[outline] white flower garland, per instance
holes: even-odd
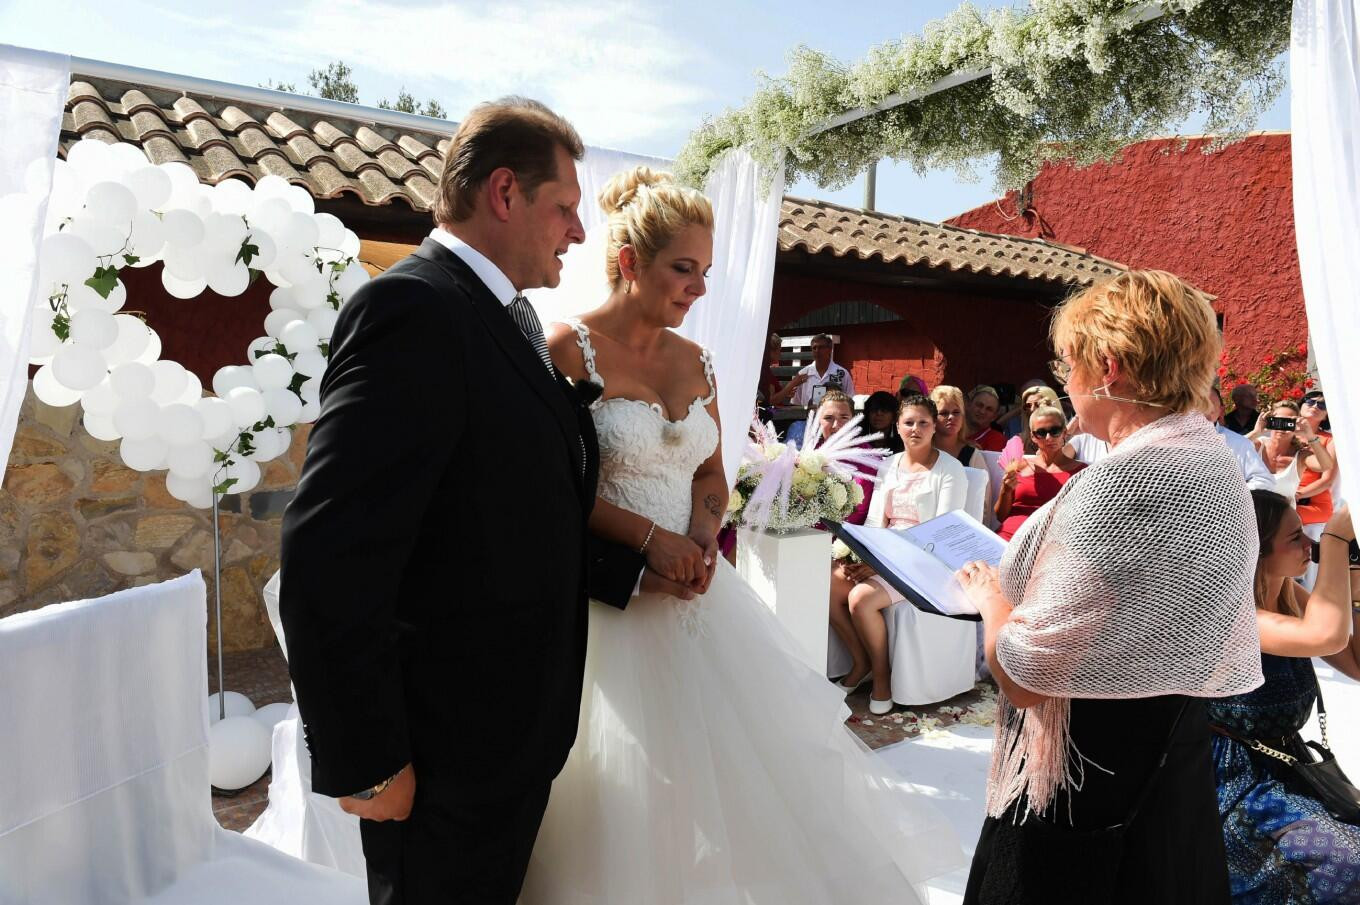
[[[292,426],[313,421],[319,412],[319,386],[339,308],[370,278],[357,261],[359,238],[331,214],[316,214],[310,194],[274,175],[265,176],[253,187],[232,178],[209,188],[182,162],[152,166],[139,147],[82,139],[56,164],[39,266],[40,301],[33,314],[29,361],[41,366],[33,379],[35,395],[52,406],[82,404],[85,430],[98,439],[118,442],[122,461],[140,471],[167,469],[166,487],[173,496],[200,509],[212,506],[214,494],[247,492],[259,482],[260,466],[289,449]],[[263,336],[249,344],[246,365],[223,367],[212,377],[213,396],[204,396],[200,381],[176,361],[162,359],[160,338],[139,317],[119,312],[129,298],[118,273],[125,266],[142,267],[163,261],[162,284],[173,297],[189,300],[208,288],[223,296],[238,296],[262,273],[274,286]]]

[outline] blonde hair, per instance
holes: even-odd
[[[937,411],[948,402],[956,404],[965,417],[960,417],[956,433],[958,436],[966,441],[967,428],[966,405],[963,392],[956,386],[940,384],[931,390],[928,397],[935,403]]]
[[[848,406],[853,416],[855,409],[854,402],[852,398],[842,391],[833,389],[827,391],[823,396],[818,405],[817,412],[820,413],[821,409],[828,404],[833,403],[842,404]]]
[[[613,176],[599,196],[599,204],[608,216],[607,230],[606,273],[611,288],[622,281],[618,258],[620,249],[627,244],[634,249],[640,266],[646,266],[685,226],[700,225],[711,231],[714,225],[712,205],[699,191],[679,185],[671,174],[640,166]]]
[[[1032,454],[1037,450],[1031,435],[1031,418],[1040,410],[1047,409],[1057,411],[1065,426],[1067,418],[1061,410],[1060,402],[1056,391],[1047,386],[1034,386],[1023,391],[1020,398],[1021,408],[1021,428],[1020,432],[1023,453]],[[1028,417],[1024,416],[1023,407],[1028,398],[1038,396],[1042,401]]]
[[[1102,375],[1107,358],[1117,361],[1129,388],[1124,392],[1141,402],[1176,412],[1197,410],[1204,406],[1214,376],[1221,345],[1214,312],[1206,295],[1164,270],[1129,271],[1072,296],[1055,310],[1050,332],[1055,349],[1064,350],[1074,365],[1088,375]]]
[[[1043,405],[1034,410],[1029,416],[1026,422],[1027,434],[1031,431],[1029,427],[1034,420],[1042,417],[1047,418],[1056,418],[1064,429],[1066,429],[1067,419],[1065,413],[1059,408],[1055,406]]]

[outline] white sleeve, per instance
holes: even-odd
[[[870,506],[864,522],[864,526],[878,528],[885,527],[886,503],[890,488],[892,470],[900,454],[886,458],[878,474],[880,481],[874,487],[870,500]]]
[[[1234,450],[1247,485],[1249,490],[1275,490],[1277,485],[1274,477],[1266,466],[1263,459],[1252,443],[1248,442],[1241,444]]]
[[[844,383],[843,392],[853,400],[855,393],[853,379],[848,369],[843,368],[844,374]]]

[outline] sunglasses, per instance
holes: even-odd
[[[1325,400],[1316,398],[1314,399],[1308,399],[1303,401],[1302,406],[1311,406],[1326,411],[1327,407]]]
[[[1047,428],[1038,428],[1031,431],[1032,436],[1040,438],[1049,438],[1058,437],[1063,434],[1065,429],[1061,427],[1051,427]]]

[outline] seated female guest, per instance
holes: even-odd
[[[1203,699],[1246,692],[1262,683],[1252,588],[1257,546],[1251,502],[1234,457],[1199,411],[1218,365],[1220,342],[1213,310],[1205,296],[1168,273],[1130,270],[1063,302],[1053,319],[1054,371],[1074,403],[1085,431],[1110,443],[1109,455],[1069,479],[1053,502],[1019,528],[997,570],[980,561],[965,566],[957,575],[984,618],[986,659],[1001,691],[985,819],[964,898],[965,903],[1111,902],[1168,905],[1227,905],[1228,872],[1212,774],[1210,738]]]
[[[1318,540],[1323,526],[1332,515],[1334,504],[1332,491],[1339,478],[1339,469],[1330,431],[1325,395],[1320,391],[1314,391],[1305,395],[1300,408],[1300,418],[1309,422],[1318,437],[1321,445],[1333,458],[1333,465],[1330,469],[1321,467],[1322,462],[1313,454],[1305,462],[1297,493],[1297,510],[1304,527],[1304,532],[1313,540]],[[1312,588],[1316,575],[1316,566],[1311,564],[1304,581],[1305,587]]]
[[[1244,903],[1348,903],[1360,900],[1360,827],[1334,819],[1324,804],[1291,783],[1281,762],[1249,748],[1251,740],[1288,754],[1315,705],[1318,689],[1311,658],[1320,657],[1352,679],[1360,679],[1360,616],[1351,601],[1347,546],[1356,536],[1348,510],[1333,514],[1321,536],[1318,578],[1312,593],[1295,583],[1310,561],[1311,543],[1288,499],[1272,491],[1252,490],[1259,540],[1255,582],[1256,616],[1265,684],[1249,692],[1207,703],[1213,738],[1214,765],[1233,899]]]
[[[927,397],[917,395],[902,400],[896,425],[904,443],[904,452],[887,459],[879,473],[880,483],[873,495],[865,526],[905,528],[966,506],[968,483],[963,466],[953,457],[932,447],[937,415],[935,404]],[[850,567],[839,583],[833,578],[832,626],[850,649],[854,665],[841,684],[851,690],[872,677],[873,688],[868,705],[874,714],[888,713],[893,707],[887,626],[881,611],[905,598],[865,564]],[[842,594],[851,616],[848,625],[836,604]]]
[[[1031,417],[1034,411],[1042,406],[1062,410],[1057,393],[1048,386],[1035,386],[1024,390],[1021,395],[1020,408],[1020,430],[1008,440],[999,459],[1000,467],[1005,468],[1012,462],[1036,453],[1037,447],[1030,433],[1031,427]]]
[[[1065,453],[1065,414],[1055,407],[1040,407],[1029,415],[1029,431],[1037,448],[1034,456],[1024,456],[1012,462],[1004,474],[995,507],[995,514],[1001,525],[997,533],[1008,542],[1024,522],[1043,505],[1054,498],[1071,477],[1087,466]]]
[[[933,443],[936,448],[948,453],[965,466],[985,468],[980,456],[976,462],[972,457],[979,448],[967,440],[964,435],[967,427],[963,394],[959,388],[947,385],[939,385],[930,393],[930,400],[935,403],[937,411],[936,428]]]
[[[1006,442],[1006,436],[994,427],[992,423],[1000,408],[1000,398],[996,389],[987,385],[978,385],[969,393],[967,412],[969,441],[981,449],[998,453],[1003,450]]]
[[[822,443],[848,424],[854,416],[853,400],[840,390],[828,390],[821,400],[816,413],[816,427],[819,432],[814,448]],[[851,524],[863,524],[868,512],[874,486],[872,479],[875,470],[867,466],[856,466],[858,471],[867,475],[866,477],[855,477],[855,483],[860,486],[864,496],[860,504],[843,520]]]
[[[872,441],[872,446],[889,449],[895,453],[903,450],[901,439],[895,429],[896,414],[899,403],[899,399],[887,391],[876,391],[868,397],[863,406],[866,433],[880,433],[884,435],[878,440]]]

